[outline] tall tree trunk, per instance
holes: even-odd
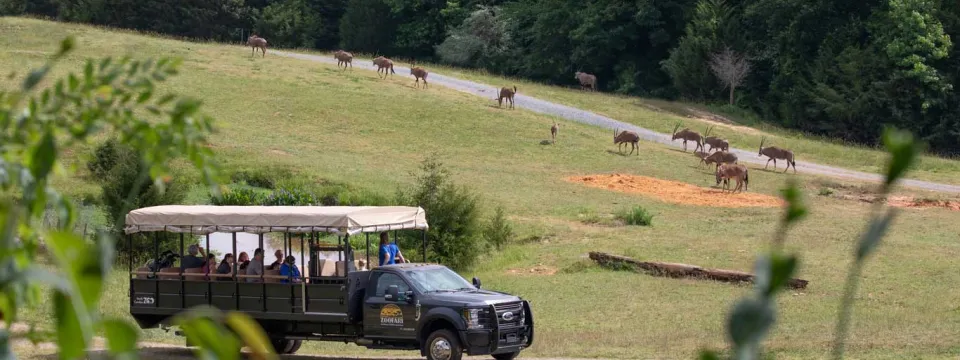
[[[735,87],[734,86],[730,86],[729,99],[729,103],[730,105],[734,105],[734,91]]]

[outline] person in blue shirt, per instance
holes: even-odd
[[[284,261],[280,266],[280,275],[287,278],[281,280],[282,283],[289,283],[291,280],[296,283],[300,282],[301,274],[295,263],[295,257],[291,255],[286,257]]]
[[[389,238],[387,232],[381,232],[380,235],[379,258],[379,266],[406,262],[397,244],[388,242]]]

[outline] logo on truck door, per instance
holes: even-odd
[[[399,327],[403,326],[403,316],[402,311],[397,305],[391,304],[384,305],[380,311],[380,318],[382,326],[394,326]]]

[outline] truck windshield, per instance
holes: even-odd
[[[448,268],[435,268],[430,270],[419,269],[408,273],[409,277],[413,282],[413,284],[421,293],[449,291],[471,291],[477,289],[459,275]]]

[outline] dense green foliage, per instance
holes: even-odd
[[[635,226],[651,226],[652,224],[653,215],[645,208],[641,206],[634,206],[634,208],[622,210],[616,213],[616,218],[625,224]]]
[[[542,0],[413,0],[219,0],[198,2],[109,0],[0,0],[0,14],[31,14],[199,38],[238,41],[252,30],[267,38],[272,47],[344,48],[353,51],[482,68],[498,73],[565,85],[576,85],[573,72],[580,71],[597,74],[601,91],[721,103],[727,94],[707,65],[710,55],[726,47],[751,59],[752,70],[737,90],[736,106],[749,109],[775,124],[858,143],[878,144],[882,124],[894,125],[914,132],[937,153],[960,154],[960,97],[955,90],[960,72],[960,52],[954,44],[960,31],[960,5],[955,1],[925,0],[869,0],[858,2],[835,0],[677,0],[610,3],[606,1]]]

